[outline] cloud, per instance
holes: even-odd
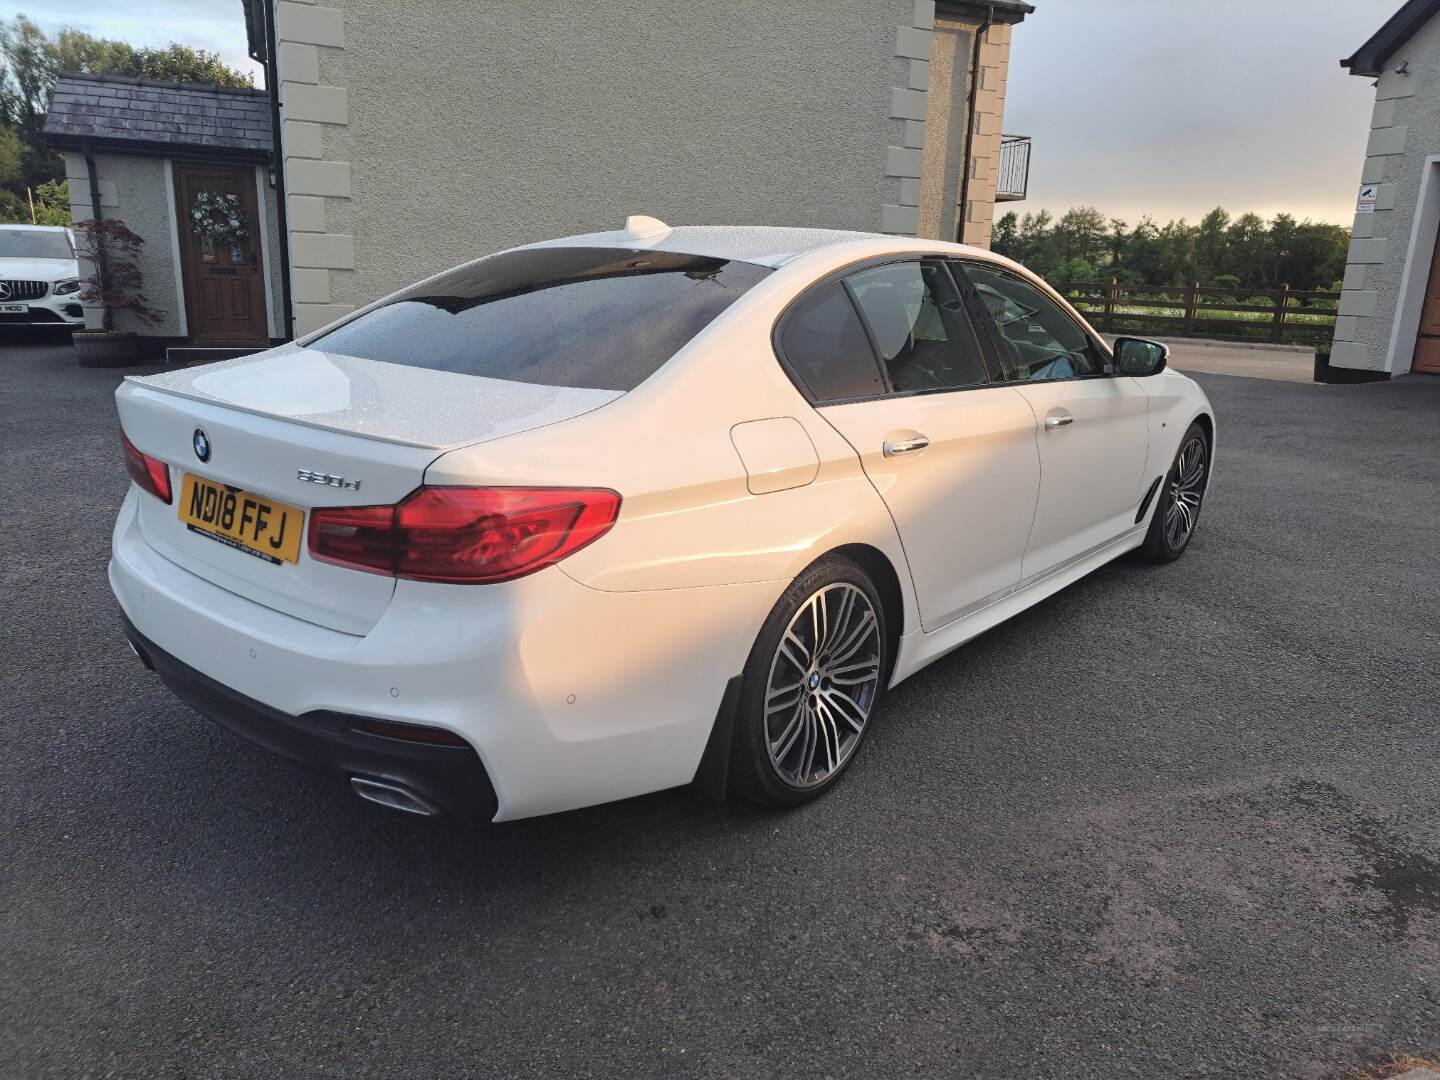
[[[1194,220],[1214,206],[1272,214],[1278,210],[1348,224],[1352,217],[1374,98],[1367,81],[1351,77],[1338,66],[1393,13],[1397,0],[1045,0],[1037,0],[1037,12],[1014,30],[1005,129],[1034,137],[1030,200],[1011,209],[1061,211],[1073,205],[1090,205],[1132,221],[1147,213],[1161,220],[1182,216]]]
[[[18,4],[12,0],[0,0],[0,17],[9,18],[25,13],[50,34],[67,26],[99,36],[123,40],[137,46],[163,46],[176,42],[217,53],[228,65],[252,74],[257,85],[263,84],[263,68],[249,59],[240,0],[148,0],[143,6],[135,0],[67,0],[60,15],[51,3]]]

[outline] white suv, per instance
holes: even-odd
[[[18,225],[0,225],[0,325],[12,324],[84,326],[83,310],[78,298],[81,288],[73,235],[69,229],[60,226]]]

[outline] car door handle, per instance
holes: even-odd
[[[892,457],[922,451],[930,445],[930,440],[922,434],[913,438],[900,441],[886,441],[883,446],[883,452],[886,457]]]
[[[1052,430],[1072,425],[1075,421],[1074,415],[1066,413],[1048,416],[1045,418],[1045,426],[1047,430]]]

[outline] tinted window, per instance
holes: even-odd
[[[976,288],[981,302],[998,330],[998,343],[1007,364],[1020,380],[1035,381],[1074,378],[1103,374],[1105,361],[1087,334],[1049,297],[1028,282],[992,267],[976,264],[965,264],[964,271]]]
[[[980,386],[988,380],[977,338],[947,270],[939,263],[906,262],[881,266],[855,273],[847,281],[871,330],[896,392],[912,392]]]
[[[781,347],[788,365],[816,401],[834,401],[880,395],[885,390],[881,374],[863,327],[848,295],[838,282],[819,290],[803,300],[787,320],[782,335]]]
[[[74,256],[67,234],[61,232],[47,232],[24,230],[9,230],[0,228],[0,257],[59,259],[71,260]]]
[[[499,254],[415,287],[309,343],[317,349],[396,364],[542,385],[627,391],[641,383],[771,270],[751,264],[681,254],[619,249],[541,248]]]

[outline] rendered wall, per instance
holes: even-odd
[[[182,307],[177,286],[171,243],[173,226],[166,194],[166,171],[163,159],[125,155],[95,154],[95,160],[102,215],[119,220],[145,241],[138,265],[144,276],[143,292],[151,307],[165,312],[160,324],[148,327],[127,312],[116,313],[114,329],[156,336],[179,336],[182,332]],[[68,152],[64,154],[73,220],[78,221],[93,217],[89,179],[83,154]],[[86,305],[86,326],[100,327],[101,309]],[[82,259],[80,267],[81,277],[94,273],[89,264]],[[84,240],[77,233],[77,243],[83,247]]]
[[[988,28],[981,43],[979,81],[976,110],[977,126],[971,156],[972,176],[963,242],[988,248],[992,237],[995,214],[995,197],[998,181],[1010,52],[1014,25],[996,23]]]
[[[617,228],[630,213],[651,213],[676,224],[731,223],[851,228],[913,235],[917,232],[934,0],[839,0],[754,4],[701,0],[602,0],[571,8],[506,0],[481,5],[455,0],[396,5],[388,0],[333,0],[329,5],[278,0],[276,8],[296,330],[306,332],[420,277],[506,246],[569,233]]]
[[[283,310],[282,269],[280,254],[277,193],[270,183],[270,169],[266,165],[255,168],[258,205],[265,219],[264,247],[267,264],[267,326],[271,337],[277,339],[284,336],[283,320],[280,314]]]
[[[969,119],[969,76],[975,27],[957,20],[941,18],[936,23],[929,74],[929,87],[920,191],[917,236],[953,242],[957,237],[959,192],[962,178],[961,171]]]
[[[145,241],[138,264],[144,276],[143,292],[151,307],[163,312],[162,322],[148,327],[127,312],[116,313],[115,328],[154,337],[183,337],[185,333],[184,307],[175,248],[175,219],[173,207],[173,177],[164,158],[100,153],[94,155],[102,215],[119,220]],[[281,308],[281,267],[275,194],[268,186],[267,168],[255,168],[258,202],[265,219],[265,252],[268,264],[268,305],[270,334],[280,336],[277,315]],[[83,154],[67,151],[64,156],[71,202],[72,219],[77,222],[93,217],[90,184]],[[86,325],[97,329],[101,323],[100,307],[86,305]],[[81,261],[81,277],[94,273],[87,262]]]
[[[1425,25],[1386,65],[1386,70],[1378,79],[1371,131],[1361,183],[1378,185],[1376,212],[1356,215],[1331,361],[1332,366],[1398,374],[1409,371],[1414,347],[1413,328],[1403,335],[1391,357],[1391,342],[1400,306],[1401,282],[1412,251],[1421,290],[1428,278],[1429,258],[1435,247],[1434,218],[1421,222],[1424,235],[1416,235],[1416,221],[1426,157],[1440,153],[1440,112],[1433,104],[1440,99],[1440,17]],[[1396,69],[1409,60],[1409,74],[1396,74]]]

